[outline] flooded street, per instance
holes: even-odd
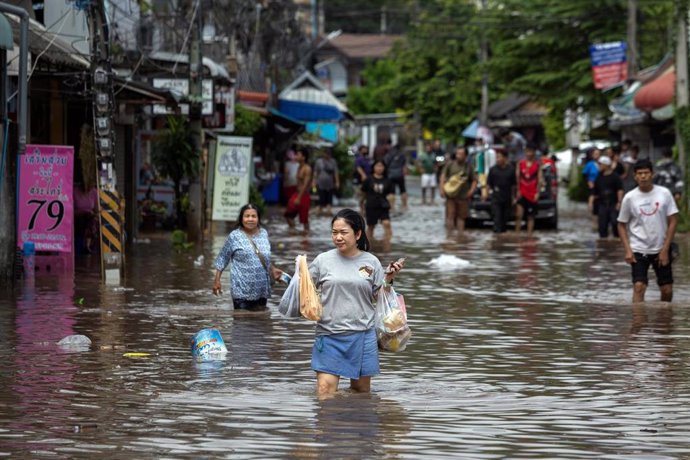
[[[304,320],[285,320],[276,312],[283,286],[277,288],[270,303],[270,317],[233,315],[227,291],[221,299],[212,296],[213,262],[229,229],[219,228],[204,245],[177,254],[166,237],[152,237],[149,243],[132,245],[122,288],[101,286],[96,261],[77,261],[75,277],[37,276],[35,286],[20,282],[14,293],[0,298],[0,458],[290,458],[303,459],[326,458],[616,458],[661,459],[690,458],[690,248],[687,235],[677,237],[682,256],[674,265],[674,305],[661,304],[653,273],[645,304],[632,306],[630,273],[619,241],[598,241],[583,205],[561,201],[559,231],[538,230],[534,239],[510,235],[498,238],[489,230],[469,230],[463,238],[446,237],[441,205],[422,207],[414,195],[410,212],[393,219],[393,244],[385,252],[379,243],[373,248],[384,264],[405,255],[406,267],[396,281],[396,289],[405,296],[413,335],[406,350],[399,354],[381,353],[382,375],[372,380],[372,395],[360,395],[342,391],[334,398],[320,402],[314,395],[315,377],[309,366],[315,326]],[[291,235],[275,210],[267,223],[276,263],[292,273],[295,255],[306,252],[309,259],[332,246],[329,231],[330,219],[313,217],[311,237]],[[200,328],[218,327],[230,352],[224,361],[195,362],[190,355],[189,340]],[[55,343],[69,334],[85,334],[94,341],[89,350],[62,350]],[[453,269],[429,263],[441,255],[454,256],[470,263]],[[139,357],[123,356],[130,351],[150,354]]]

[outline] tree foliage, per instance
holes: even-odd
[[[558,135],[556,120],[565,108],[581,106],[594,112],[606,112],[608,103],[619,91],[603,92],[594,88],[589,51],[591,43],[626,40],[627,0],[514,0],[488,1],[486,10],[479,9],[478,2],[467,0],[422,0],[414,3],[419,9],[413,17],[402,44],[383,62],[370,63],[363,72],[367,87],[353,91],[347,101],[356,113],[382,112],[381,107],[398,109],[417,113],[423,126],[439,136],[449,139],[457,138],[462,130],[479,112],[482,71],[488,72],[490,100],[497,100],[512,92],[530,95],[548,107],[552,116],[551,136]],[[657,64],[672,48],[674,4],[651,0],[638,0],[638,61],[641,67]],[[479,59],[480,42],[484,35],[489,43],[489,59],[484,69]]]
[[[160,174],[171,179],[174,184],[175,201],[178,224],[182,228],[184,221],[184,215],[182,207],[182,196],[181,183],[183,179],[196,177],[199,173],[200,161],[199,152],[195,150],[193,134],[187,120],[180,116],[169,116],[167,120],[168,128],[159,132],[153,143],[152,154],[152,162]]]
[[[392,95],[396,92],[396,84],[395,80],[397,73],[397,69],[394,61],[386,59],[368,63],[362,73],[363,86],[353,86],[348,89],[346,102],[349,109],[357,114],[378,113],[391,113],[395,111],[396,105]]]
[[[255,112],[253,112],[238,104],[235,108],[235,127],[233,134],[237,136],[243,136],[252,137],[261,129],[263,122],[261,115]]]
[[[326,31],[339,30],[348,33],[365,33],[369,34],[381,32],[382,22],[386,26],[386,33],[399,34],[406,32],[415,12],[415,3],[408,0],[328,0],[323,7],[326,19],[325,27]]]

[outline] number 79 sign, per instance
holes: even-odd
[[[72,252],[73,218],[73,174],[74,150],[72,146],[36,145],[27,145],[25,154],[19,157],[18,232],[17,244],[21,248],[26,241],[34,242],[36,251]]]

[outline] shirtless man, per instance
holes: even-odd
[[[312,169],[308,162],[308,151],[303,147],[299,147],[296,151],[295,158],[299,164],[297,176],[297,190],[288,200],[285,216],[288,224],[291,229],[295,228],[294,218],[298,215],[300,222],[303,226],[305,234],[309,232],[309,213],[311,201],[310,193],[309,189],[312,181]]]

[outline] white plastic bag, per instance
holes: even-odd
[[[299,296],[300,288],[299,263],[298,259],[295,260],[295,271],[293,276],[281,299],[278,309],[283,316],[291,318],[296,318],[301,316],[300,311],[300,300]]]
[[[407,316],[405,303],[402,295],[396,294],[392,287],[387,289],[382,287],[378,293],[376,305],[377,316],[376,317],[376,329],[379,349],[387,351],[399,352],[404,350],[411,335],[411,331],[407,323]]]

